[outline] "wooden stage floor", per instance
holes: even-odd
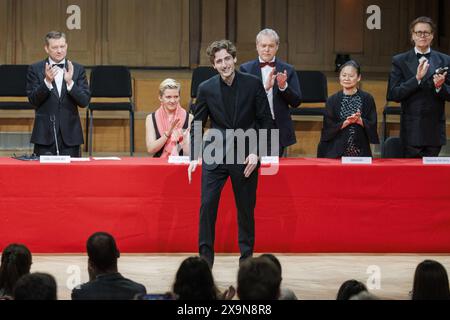
[[[408,294],[412,287],[414,272],[417,264],[426,259],[433,259],[439,261],[450,271],[450,255],[339,255],[335,254],[331,255],[322,254],[318,255],[286,255],[278,254],[283,268],[283,286],[293,289],[297,296],[303,300],[334,300],[340,284],[349,279],[356,279],[365,283],[370,279],[377,279],[371,292],[383,299],[392,299],[401,300],[408,299]],[[160,293],[170,290],[176,271],[181,262],[190,255],[183,254],[169,255],[124,255],[119,260],[119,270],[124,276],[146,285],[147,292]],[[48,272],[56,277],[58,285],[58,299],[70,299],[70,288],[79,278],[83,282],[88,281],[87,266],[87,257],[83,255],[33,255],[32,272]],[[223,290],[230,285],[236,285],[238,266],[238,255],[217,255],[213,273],[219,289]],[[374,288],[379,284],[379,289]]]

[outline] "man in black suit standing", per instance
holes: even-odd
[[[431,49],[431,46],[436,28],[432,20],[427,17],[419,17],[412,22],[410,26],[411,37],[415,47],[411,50],[393,57],[391,74],[389,80],[388,99],[401,103],[402,112],[401,113],[400,136],[404,146],[405,158],[435,157],[439,155],[442,145],[446,145],[446,130],[445,101],[450,101],[450,80],[447,76],[447,72],[435,72],[440,68],[450,67],[450,56]]]
[[[68,155],[74,157],[80,157],[80,145],[84,143],[81,124],[77,106],[86,107],[90,101],[90,94],[85,72],[83,67],[77,63],[66,60],[67,48],[66,37],[64,33],[53,31],[47,34],[45,38],[45,48],[48,58],[34,64],[29,67],[27,78],[27,92],[30,103],[36,108],[34,125],[31,140],[34,145],[34,154],[39,155]]]
[[[298,78],[294,68],[276,57],[280,42],[278,34],[273,29],[265,29],[260,31],[256,38],[256,47],[259,57],[256,59],[245,63],[240,66],[241,71],[255,75],[262,80],[269,101],[272,117],[275,121],[276,127],[279,131],[279,156],[283,156],[287,147],[296,143],[295,131],[288,106],[295,108],[301,104],[301,92]]]
[[[209,117],[211,121],[211,127],[206,135],[203,150],[201,200],[199,234],[199,255],[206,259],[212,268],[214,261],[214,251],[215,225],[221,192],[226,181],[230,176],[237,208],[240,257],[240,261],[252,256],[255,241],[254,210],[256,203],[256,193],[258,177],[258,156],[263,155],[258,147],[257,136],[261,129],[273,129],[274,127],[266,94],[261,81],[255,76],[235,71],[236,57],[236,47],[228,40],[214,41],[207,49],[207,53],[213,66],[219,74],[199,85],[191,135],[191,161],[188,171],[189,182],[198,162],[202,137],[202,131]],[[245,134],[244,141],[243,145],[239,143]],[[248,138],[252,136],[256,139]]]

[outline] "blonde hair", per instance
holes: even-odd
[[[160,84],[159,89],[159,93],[160,97],[162,97],[166,89],[177,89],[180,93],[181,89],[181,84],[175,80],[170,78],[163,80]]]

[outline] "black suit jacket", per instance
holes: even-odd
[[[31,139],[32,143],[44,145],[52,145],[54,141],[53,125],[50,119],[51,116],[55,116],[56,131],[60,130],[65,144],[69,146],[76,146],[84,143],[83,134],[77,106],[86,107],[90,101],[90,94],[88,84],[83,66],[73,62],[74,70],[73,80],[74,84],[71,91],[68,92],[64,79],[61,90],[61,96],[60,98],[54,81],[53,88],[50,92],[44,81],[45,77],[45,64],[49,60],[45,60],[34,64],[29,67],[27,78],[27,93],[29,101],[35,108],[35,119]]]
[[[446,132],[445,101],[450,101],[450,76],[448,76],[439,93],[437,93],[434,86],[433,77],[436,69],[440,67],[450,66],[450,57],[442,53],[432,50],[429,61],[430,65],[428,73],[421,82],[420,85],[415,77],[419,63],[416,55],[414,49],[407,52],[394,56],[392,63],[392,70],[390,74],[387,99],[393,101],[400,102],[402,110],[400,135],[404,144],[412,146],[440,146],[446,144]]]
[[[83,284],[78,288],[73,289],[71,296],[72,300],[133,300],[138,295],[146,294],[146,288],[141,284],[125,278],[119,273],[115,273],[111,274],[98,275],[95,280]]]
[[[321,141],[318,150],[318,157],[329,158],[337,158],[342,157],[347,147],[348,131],[351,126],[341,129],[343,122],[340,118],[341,103],[343,98],[343,92],[341,91],[328,98],[326,105],[326,113],[324,119],[324,123],[321,136]],[[377,113],[374,98],[370,94],[360,90],[359,93],[362,100],[362,104],[361,117],[365,127],[355,124],[352,125],[356,130],[354,138],[356,143],[361,147],[361,156],[372,156],[370,147],[370,143],[375,144],[379,144],[379,139],[377,131]]]
[[[265,91],[260,80],[254,76],[236,71],[234,82],[237,81],[237,92],[234,118],[232,121],[229,115],[234,114],[225,108],[222,97],[220,79],[219,74],[200,84],[198,90],[195,111],[190,133],[191,133],[191,160],[198,159],[200,151],[200,142],[195,140],[196,127],[195,123],[201,123],[201,130],[205,127],[208,117],[211,121],[211,128],[215,129],[222,134],[223,140],[209,140],[207,137],[203,150],[213,148],[218,151],[222,152],[223,156],[220,160],[213,163],[203,162],[202,166],[208,170],[214,170],[219,164],[223,163],[224,158],[231,148],[237,149],[235,141],[227,145],[225,137],[227,129],[242,129],[245,131],[249,129],[273,129],[274,125]],[[245,157],[250,153],[258,153],[256,146],[247,146],[246,150]]]
[[[280,91],[276,82],[273,88],[273,105],[276,125],[279,130],[280,138],[280,145],[286,147],[296,143],[296,139],[295,132],[290,113],[289,106],[295,108],[300,105],[302,96],[298,78],[294,68],[290,65],[278,59],[275,60],[276,66],[276,72],[282,72],[287,71],[288,79],[287,78],[288,88],[284,91]],[[259,59],[257,59],[245,63],[240,66],[240,71],[256,75],[262,82],[262,76]]]

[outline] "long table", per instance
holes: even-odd
[[[450,253],[450,166],[425,166],[418,160],[374,160],[373,165],[342,165],[339,160],[319,159],[282,159],[276,175],[260,175],[256,212],[256,252],[309,253]],[[95,231],[106,231],[114,235],[122,252],[146,252],[150,253],[197,252],[197,247],[201,171],[200,167],[194,174],[192,184],[187,183],[187,165],[170,165],[161,159],[143,158],[124,158],[120,161],[95,161],[66,164],[43,164],[0,157],[0,251],[11,242],[25,243],[34,253],[71,253],[84,252],[87,238]],[[238,252],[236,211],[229,181],[224,190],[220,205],[216,230],[216,252]]]

